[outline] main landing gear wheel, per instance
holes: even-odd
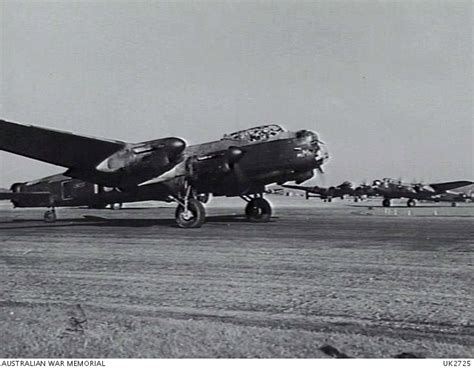
[[[409,199],[407,202],[407,206],[409,207],[413,207],[416,206],[416,201],[413,199]]]
[[[245,209],[245,213],[248,220],[255,222],[269,222],[272,214],[272,209],[270,204],[266,199],[259,197],[261,198],[255,198],[249,201]]]
[[[176,221],[180,228],[199,228],[204,223],[206,215],[205,213],[205,209],[201,202],[196,199],[192,198],[188,200],[187,209],[185,211],[185,206],[181,204],[177,207],[175,215]]]
[[[110,208],[113,210],[118,210],[122,209],[123,204],[121,203],[112,203],[111,205],[110,203]]]
[[[391,202],[390,199],[384,199],[382,203],[382,206],[385,207],[389,207],[391,206]]]
[[[56,222],[57,218],[54,208],[53,210],[49,210],[44,213],[44,221],[50,223]]]

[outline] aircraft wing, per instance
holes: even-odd
[[[474,184],[474,182],[468,181],[455,181],[453,182],[437,183],[428,185],[431,187],[436,191],[439,192],[443,192],[447,191],[461,187],[463,187]]]
[[[105,140],[76,135],[71,133],[24,125],[0,120],[0,149],[9,152],[52,164],[69,168],[79,168],[86,169],[93,168],[106,158],[126,146],[124,142]]]
[[[314,191],[314,187],[301,186],[295,185],[282,185],[282,187],[292,189],[300,190],[308,192],[315,193]]]

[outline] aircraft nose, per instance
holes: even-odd
[[[318,135],[315,133],[311,133],[313,134],[312,139],[310,144],[314,153],[316,162],[321,166],[323,164],[329,159],[330,155],[326,144],[320,140],[319,139]]]
[[[319,143],[319,151],[317,151],[317,155],[316,160],[322,160],[322,162],[323,162],[327,161],[330,157],[329,152],[326,145],[322,143]]]
[[[296,137],[298,140],[300,147],[298,150],[302,150],[307,153],[302,156],[311,157],[313,161],[312,164],[313,168],[317,168],[322,171],[321,166],[329,159],[329,155],[327,147],[325,143],[319,139],[318,134],[312,131],[306,130],[301,130],[296,133]],[[314,160],[317,163],[314,166]]]

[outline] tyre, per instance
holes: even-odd
[[[49,210],[44,213],[44,218],[45,222],[51,223],[56,221],[57,218],[56,215],[55,211],[51,210]]]
[[[199,228],[204,223],[206,215],[205,213],[205,209],[201,202],[195,199],[189,199],[188,204],[188,209],[187,213],[184,209],[185,206],[179,205],[176,210],[175,217],[177,223],[180,228]]]
[[[245,209],[246,218],[254,222],[269,222],[272,214],[271,204],[266,200],[262,198],[255,198],[250,201],[247,205]]]
[[[409,207],[413,207],[416,206],[416,201],[413,199],[409,199],[407,202],[407,206]]]
[[[384,199],[382,203],[382,206],[385,207],[390,207],[391,205],[390,199]]]
[[[114,210],[118,210],[122,209],[122,203],[113,203],[111,204],[110,205],[111,209]]]

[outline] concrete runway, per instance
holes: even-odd
[[[425,357],[472,357],[474,353],[474,312],[472,288],[474,232],[474,205],[462,205],[458,207],[424,205],[414,209],[392,208],[388,211],[374,202],[357,206],[345,202],[325,204],[317,200],[290,199],[273,195],[269,197],[277,209],[271,222],[266,224],[249,223],[242,217],[243,205],[241,201],[217,199],[208,209],[209,219],[201,229],[180,229],[174,226],[174,207],[153,208],[135,205],[121,211],[77,209],[59,209],[59,222],[48,224],[41,222],[43,210],[13,210],[3,206],[0,210],[0,332],[0,357],[56,357],[60,356],[135,357],[330,357],[319,349],[326,343],[353,357],[392,357],[403,352]],[[87,316],[87,323],[81,324],[77,314]]]

